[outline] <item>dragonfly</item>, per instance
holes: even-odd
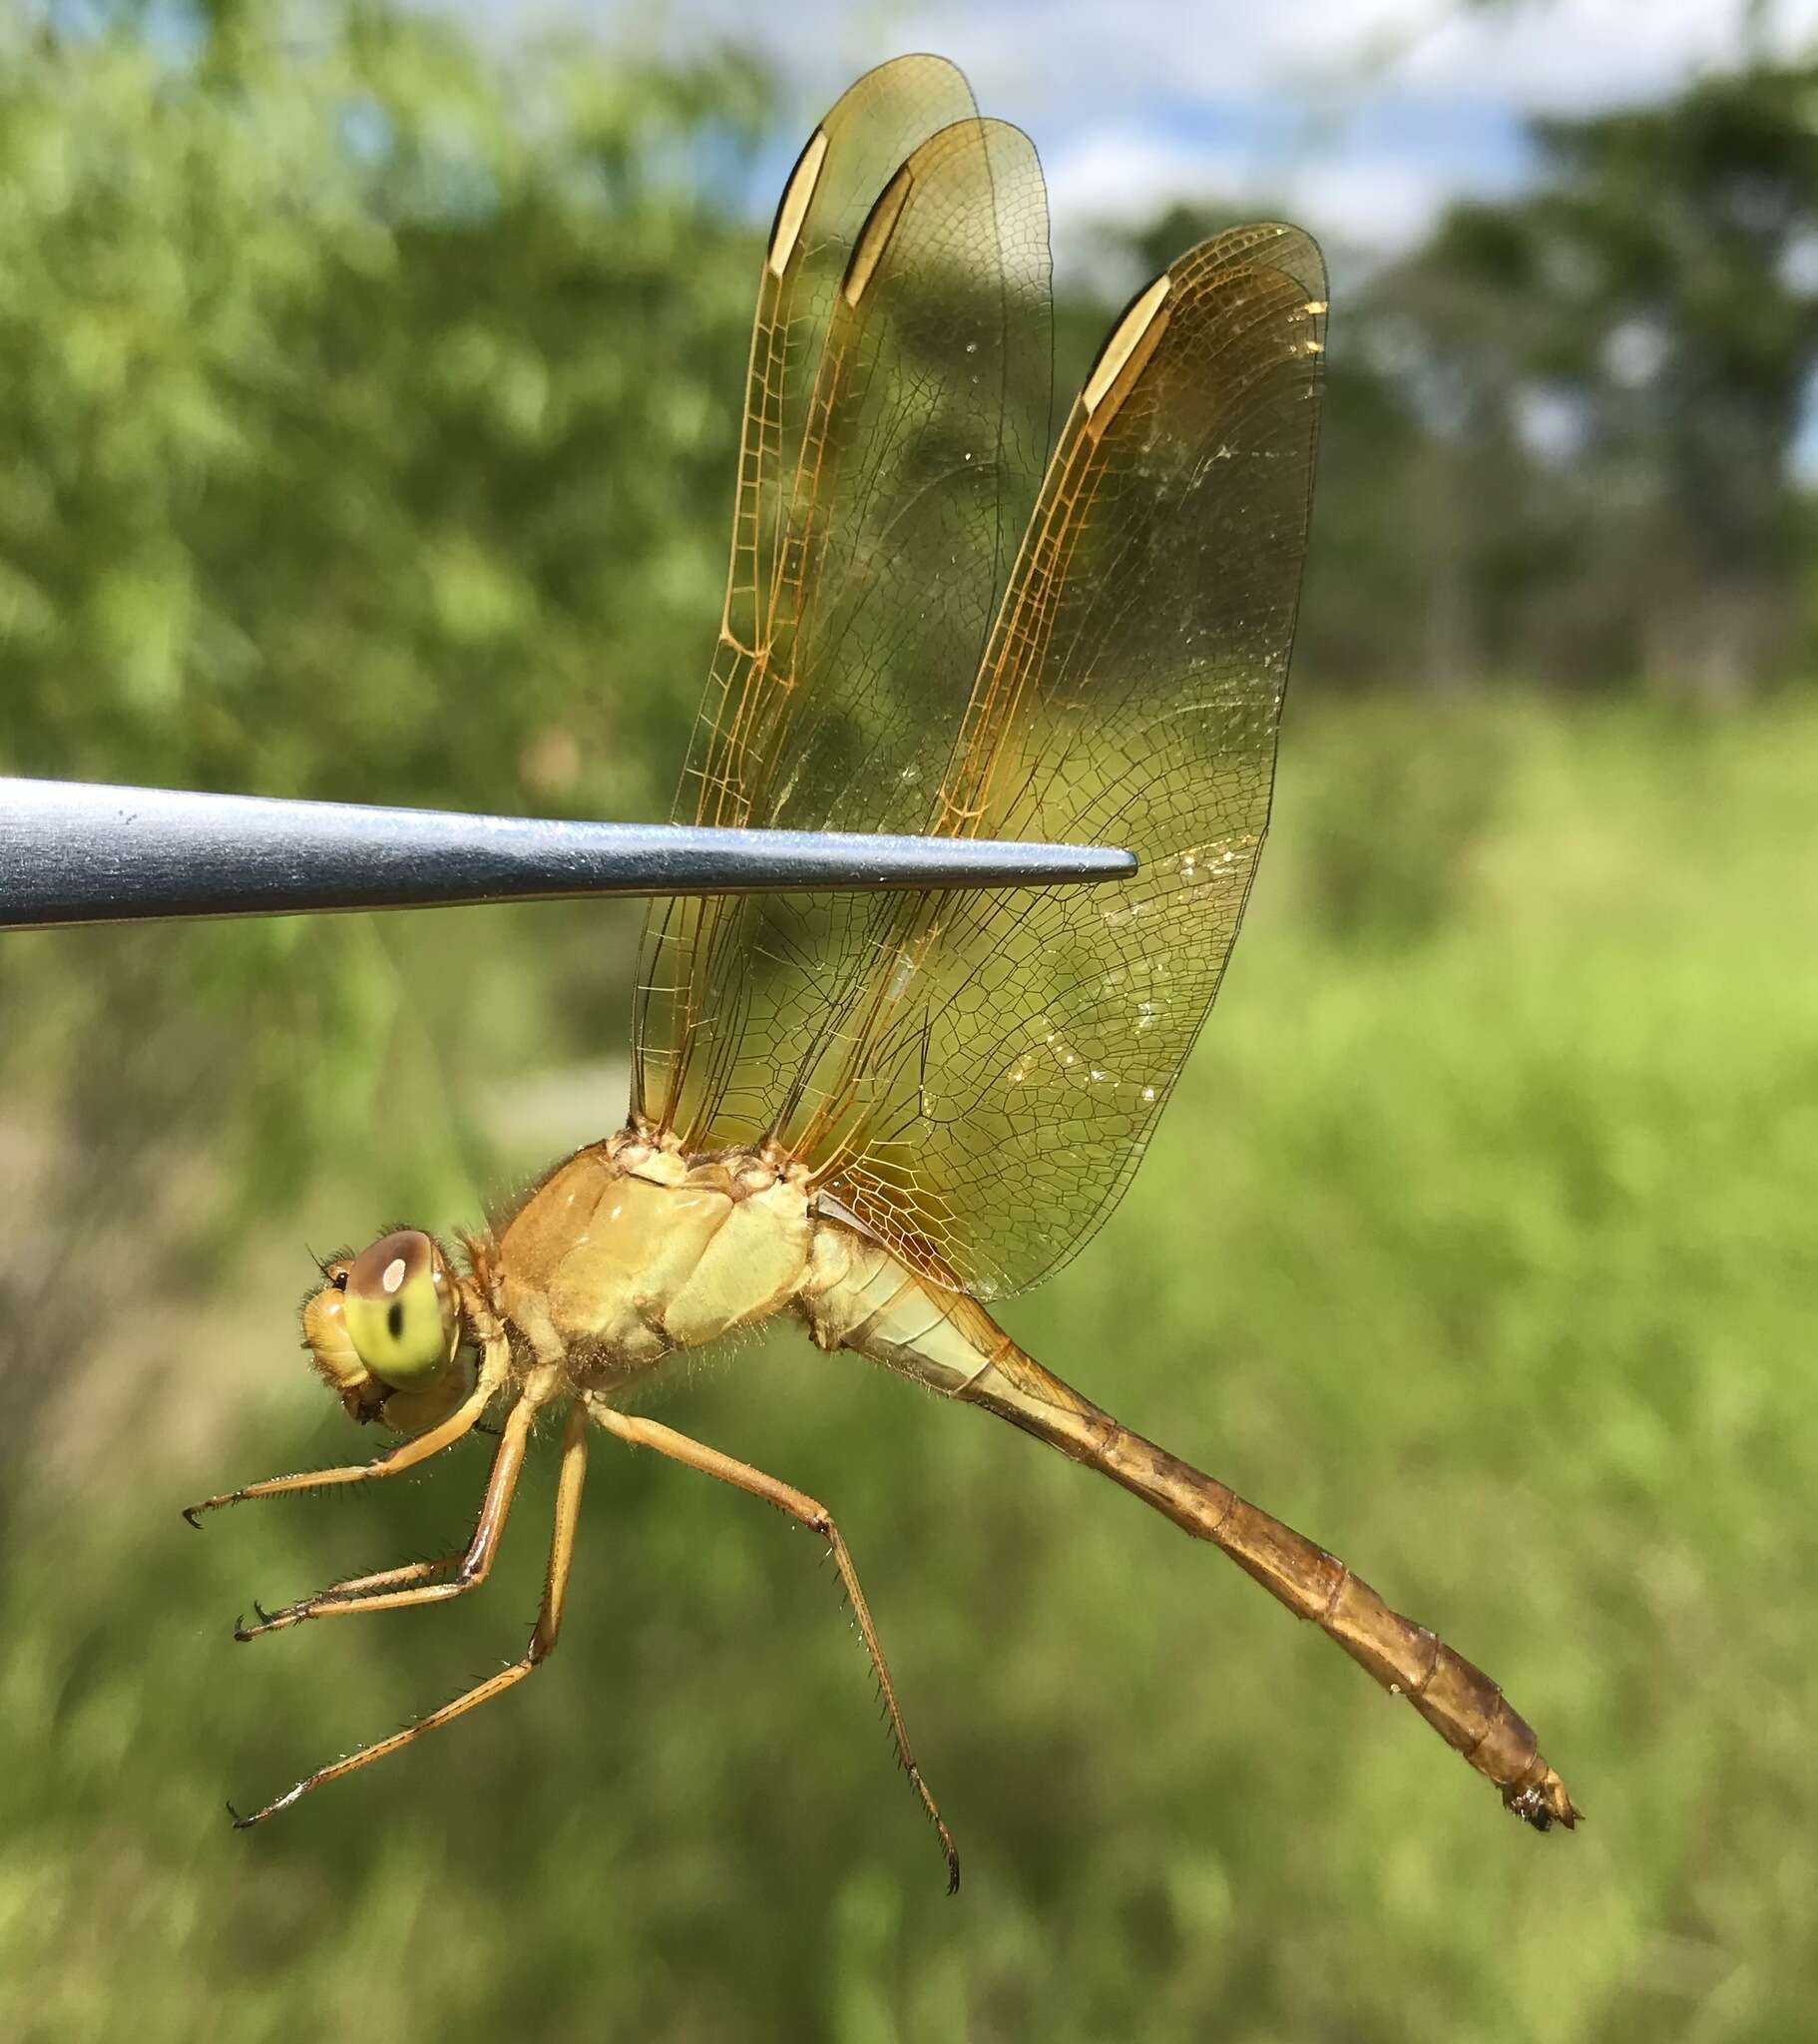
[[[1046,185],[1029,138],[978,110],[962,73],[936,56],[909,56],[860,78],[816,128],[789,176],[763,252],[750,345],[725,608],[674,814],[686,823],[1125,843],[1139,857],[1135,875],[1102,886],[659,898],[649,907],[635,996],[632,1100],[625,1126],[559,1162],[515,1209],[450,1246],[410,1228],[328,1261],[301,1317],[312,1364],[352,1417],[403,1437],[370,1461],[273,1477],[204,1500],[185,1516],[286,1493],[399,1478],[491,1420],[497,1441],[472,1538],[461,1551],[348,1579],[234,1629],[238,1639],[456,1599],[486,1583],[538,1421],[566,1413],[545,1590],[527,1651],[438,1711],[317,1771],[235,1823],[253,1825],[514,1688],[550,1657],[562,1628],[593,1430],[717,1478],[808,1526],[829,1549],[877,1682],[896,1755],[959,1882],[956,1847],[919,1765],[851,1552],[831,1511],[801,1490],[627,1405],[626,1395],[676,1355],[774,1318],[1022,1428],[1215,1546],[1417,1712],[1534,1827],[1574,1826],[1581,1812],[1499,1685],[1326,1551],[1069,1387],[996,1324],[989,1303],[1053,1274],[1105,1221],[1136,1167],[1223,978],[1263,845],[1310,513],[1328,286],[1313,240],[1287,225],[1242,226],[1199,243],[1137,293],[1112,328],[1049,453],[1052,305]]]

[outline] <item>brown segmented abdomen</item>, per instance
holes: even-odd
[[[1500,1788],[1507,1805],[1539,1828],[1576,1824],[1580,1814],[1560,1778],[1541,1755],[1535,1735],[1492,1680],[1433,1633],[1395,1612],[1345,1564],[1211,1477],[1137,1435],[1055,1377],[1000,1330],[982,1305],[916,1278],[879,1246],[839,1223],[820,1224],[808,1283],[800,1304],[815,1339],[826,1348],[849,1347],[950,1396],[983,1406],[1114,1480],[1192,1534],[1212,1542],[1300,1617],[1315,1624],[1393,1695],[1403,1697],[1470,1765]]]

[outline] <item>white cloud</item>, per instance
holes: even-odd
[[[1064,269],[1092,259],[1097,230],[1140,228],[1175,202],[1231,205],[1285,213],[1325,237],[1369,253],[1394,250],[1417,240],[1445,200],[1484,181],[1442,174],[1437,166],[1374,149],[1329,151],[1290,161],[1259,151],[1164,140],[1123,124],[1085,132],[1045,157],[1058,264]]]
[[[689,0],[654,9],[643,0],[538,0],[534,10],[510,9],[511,18],[565,19],[685,47],[713,34],[760,43],[791,75],[822,80],[854,72],[899,49],[936,49],[959,60],[991,103],[1088,119],[1094,106],[1123,109],[1159,95],[1221,100],[1315,89],[1494,95],[1516,109],[1566,108],[1612,102],[1661,89],[1694,65],[1732,60],[1741,50],[1740,0],[1509,0],[1503,8],[1467,8],[1447,0],[922,0],[856,8],[846,0],[800,0],[770,11],[743,0]],[[1782,0],[1765,11],[1773,48],[1790,53],[1818,39],[1818,0]],[[498,14],[471,0],[468,11]]]
[[[1174,200],[1250,193],[1262,182],[1262,167],[1253,152],[1160,137],[1127,122],[1086,129],[1061,146],[1043,153],[1053,215],[1059,223],[1074,219],[1137,228]]]
[[[1478,182],[1458,173],[1447,175],[1435,163],[1381,153],[1330,156],[1307,165],[1288,183],[1290,208],[1322,235],[1373,253],[1405,248],[1420,239],[1446,201],[1474,188]]]
[[[1511,104],[1532,111],[1581,109],[1619,102],[1667,90],[1695,67],[1732,62],[1741,54],[1741,7],[1733,0],[1559,0],[1559,5],[1531,4],[1510,13],[1467,18],[1453,11],[1408,54],[1404,76],[1409,86],[1429,91],[1482,87],[1488,76]],[[1818,5],[1809,0],[1788,0],[1767,12],[1768,47],[1779,55],[1794,55],[1818,37]]]
[[[967,69],[985,109],[1025,126],[1040,147],[1053,191],[1058,253],[1064,261],[1087,243],[1090,224],[1137,224],[1173,200],[1232,200],[1290,207],[1313,229],[1376,250],[1414,240],[1451,197],[1509,188],[1523,173],[1520,124],[1527,113],[1582,110],[1667,91],[1696,67],[1735,61],[1742,51],[1739,0],[1518,0],[1499,8],[1464,8],[1455,0],[911,0],[856,7],[847,0],[800,0],[772,9],[732,0],[534,0],[502,12],[480,0],[442,0],[496,27],[557,20],[683,52],[717,36],[758,44],[780,69],[803,126],[859,71],[899,50],[939,49]],[[1774,49],[1787,54],[1818,42],[1818,0],[1784,0],[1765,11]]]

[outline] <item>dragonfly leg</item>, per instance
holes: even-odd
[[[656,1421],[619,1412],[602,1402],[591,1406],[595,1420],[624,1441],[655,1450],[757,1497],[813,1530],[827,1543],[878,1682],[898,1761],[938,1833],[948,1864],[950,1893],[959,1887],[959,1862],[954,1842],[914,1758],[882,1647],[846,1544],[831,1514],[816,1500],[773,1477]]]
[[[193,1525],[199,1525],[202,1513],[253,1499],[395,1476],[430,1458],[472,1431],[509,1374],[509,1351],[503,1340],[486,1346],[473,1390],[447,1419],[365,1463],[290,1474],[258,1481],[228,1493],[218,1494],[184,1509],[183,1516]]]
[[[456,1550],[439,1557],[423,1559],[388,1569],[337,1581],[317,1594],[323,1599],[354,1598],[367,1591],[424,1580],[458,1567],[466,1550]],[[266,1614],[257,1605],[262,1623],[267,1619],[276,1619],[295,1607],[286,1607],[278,1613]]]
[[[347,1613],[377,1612],[446,1601],[482,1585],[490,1572],[511,1507],[536,1409],[530,1398],[523,1398],[514,1406],[502,1429],[474,1533],[465,1551],[339,1582],[323,1591],[272,1614],[259,1613],[259,1622],[249,1627],[236,1621],[233,1636],[243,1642],[314,1618]],[[426,1579],[452,1572],[452,1580],[441,1582]]]
[[[234,1812],[235,1828],[248,1828],[290,1807],[306,1793],[398,1751],[429,1732],[446,1725],[515,1686],[545,1660],[557,1644],[574,1553],[587,1456],[586,1413],[578,1403],[571,1408],[564,1443],[551,1548],[539,1615],[527,1651],[515,1662],[398,1733],[363,1748],[313,1773],[267,1805],[243,1817]]]

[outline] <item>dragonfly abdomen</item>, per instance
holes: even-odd
[[[1136,1434],[1049,1372],[1011,1340],[976,1301],[919,1279],[882,1248],[843,1226],[823,1223],[816,1234],[811,1289],[801,1302],[815,1339],[825,1347],[847,1346],[948,1395],[981,1405],[1089,1467],[1096,1468],[1191,1533],[1213,1543],[1297,1615],[1315,1624],[1393,1695],[1403,1697],[1470,1765],[1501,1788],[1506,1805],[1538,1828],[1577,1824],[1579,1811],[1524,1719],[1508,1703],[1497,1684],[1432,1632],[1395,1612],[1344,1563],[1208,1475]]]
[[[848,1347],[948,1396],[964,1395],[1011,1343],[971,1296],[945,1289],[913,1273],[885,1248],[841,1223],[824,1221],[816,1227],[810,1271],[799,1304],[816,1344],[828,1349]]]

